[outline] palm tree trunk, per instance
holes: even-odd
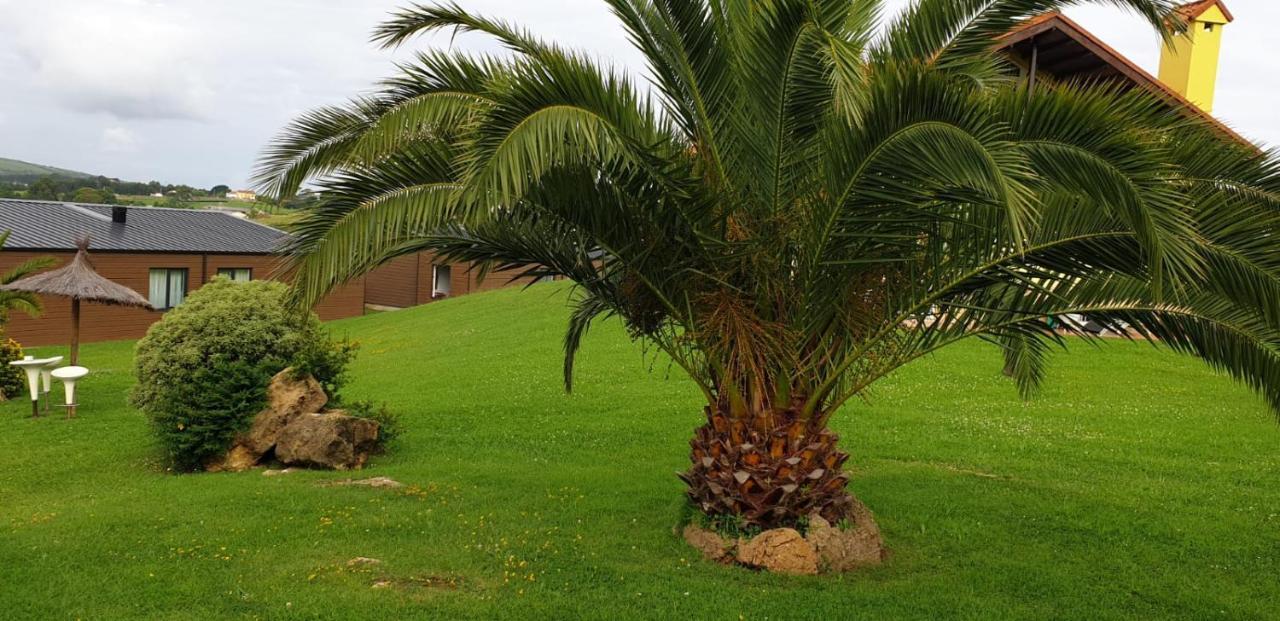
[[[679,476],[689,485],[688,498],[707,516],[735,516],[743,526],[760,528],[795,527],[815,513],[833,524],[857,519],[857,502],[846,488],[848,477],[841,468],[849,456],[837,448],[838,436],[826,428],[811,429],[811,420],[824,420],[826,416],[803,420],[795,409],[757,413],[748,418],[732,418],[711,407],[707,407],[707,423],[697,429],[691,443],[691,468]]]

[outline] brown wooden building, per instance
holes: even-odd
[[[197,210],[129,207],[6,199],[0,199],[0,231],[10,230],[10,236],[0,254],[0,273],[35,257],[54,256],[60,266],[74,257],[76,237],[91,236],[91,259],[97,272],[146,296],[158,311],[87,304],[82,309],[82,340],[86,342],[138,338],[169,309],[181,303],[185,296],[218,275],[240,280],[271,278],[280,259],[272,254],[289,237],[286,233],[223,213]],[[45,298],[42,316],[33,319],[20,312],[12,313],[5,332],[22,344],[31,346],[66,343],[69,339],[70,302],[57,298]],[[365,284],[362,280],[343,286],[314,307],[319,316],[325,320],[360,315],[364,312]]]
[[[417,254],[394,259],[370,272],[365,278],[365,303],[376,308],[405,308],[447,298],[514,285],[523,286],[535,282],[529,278],[513,278],[519,272],[494,272],[481,281],[478,271],[465,264],[447,264],[437,258],[432,252],[422,252]]]

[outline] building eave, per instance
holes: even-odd
[[[997,39],[997,49],[1006,50],[1019,43],[1036,37],[1047,32],[1055,30],[1070,38],[1134,83],[1170,103],[1189,116],[1207,121],[1226,135],[1239,142],[1256,147],[1253,142],[1239,134],[1225,123],[1200,108],[1085,29],[1077,23],[1059,12],[1052,12],[1029,19]]]

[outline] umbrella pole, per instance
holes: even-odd
[[[70,365],[76,366],[78,362],[79,335],[80,329],[80,301],[77,297],[71,300],[71,313],[72,323],[70,357]]]
[[[80,299],[73,298],[71,304],[72,327],[70,355],[70,365],[75,367],[78,363],[79,336],[80,328]],[[67,418],[75,417],[75,406],[69,403],[68,407]]]

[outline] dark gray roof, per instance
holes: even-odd
[[[203,210],[138,207],[127,207],[126,223],[112,222],[112,205],[105,205],[10,199],[0,199],[0,232],[11,231],[4,249],[55,250],[75,250],[77,237],[91,235],[91,252],[165,252],[182,253],[267,254],[276,251],[290,236],[281,231],[223,213]]]

